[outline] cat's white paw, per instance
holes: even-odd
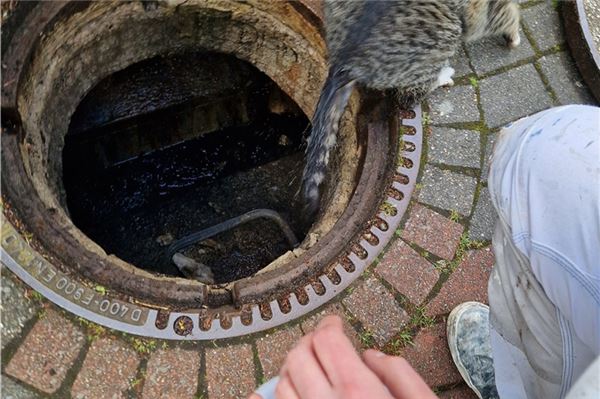
[[[440,71],[437,82],[438,87],[441,86],[451,86],[455,83],[454,82],[452,78],[455,72],[454,68],[448,66],[444,66]]]
[[[519,45],[521,41],[519,33],[518,35],[517,33],[516,38],[509,40],[508,45],[509,48],[515,48]]]

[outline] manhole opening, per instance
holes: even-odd
[[[2,261],[29,285],[69,311],[120,331],[168,339],[213,339],[237,336],[270,328],[299,317],[333,298],[358,277],[389,242],[405,211],[417,177],[422,134],[420,108],[398,114],[380,93],[354,92],[343,116],[323,187],[321,211],[309,227],[299,222],[294,174],[303,170],[302,137],[328,71],[322,29],[309,2],[267,2],[253,1],[161,2],[149,9],[140,2],[39,2],[34,9],[23,9],[23,30],[8,24],[2,32],[3,44],[3,118],[3,127],[2,154],[3,222]],[[289,237],[270,221],[260,220],[191,248],[187,254],[213,267],[215,285],[182,277],[169,261],[161,263],[160,254],[198,230],[259,207],[280,215],[302,243],[290,252]],[[265,249],[260,240],[280,238],[278,251],[253,254],[253,269],[218,274],[229,261],[239,266],[248,252],[238,251],[246,239],[252,249]],[[401,132],[404,146],[398,147]]]
[[[182,54],[155,57],[132,65],[106,78],[87,94],[72,116],[63,151],[63,179],[68,210],[75,225],[107,252],[145,270],[171,276],[185,276],[167,253],[173,241],[257,209],[274,210],[284,219],[299,239],[303,240],[311,221],[303,220],[298,192],[304,161],[302,142],[309,121],[296,104],[268,77],[250,64],[230,55],[202,52],[189,52]],[[250,276],[292,248],[279,226],[268,219],[257,219],[197,243],[181,251],[182,255],[211,269],[215,283],[225,283]]]

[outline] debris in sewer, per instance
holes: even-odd
[[[206,284],[214,284],[214,275],[209,267],[186,256],[180,253],[175,253],[172,258],[173,263],[178,267],[182,274],[191,279],[193,279]]]
[[[167,246],[171,244],[173,242],[174,238],[171,233],[167,233],[157,237],[155,241],[161,246]]]

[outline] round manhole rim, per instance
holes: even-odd
[[[60,274],[59,270],[51,270],[52,265],[34,250],[9,222],[5,220],[2,227],[2,261],[27,283],[57,304],[78,315],[112,328],[135,334],[158,338],[175,339],[210,339],[230,337],[251,333],[273,327],[292,320],[318,307],[331,299],[351,283],[371,263],[392,237],[408,204],[416,179],[419,164],[422,135],[420,115],[420,107],[414,109],[416,118],[402,120],[403,125],[414,129],[415,135],[402,137],[404,141],[413,144],[412,151],[400,150],[400,156],[410,161],[411,167],[398,166],[396,172],[408,177],[408,184],[393,182],[390,188],[402,192],[402,199],[398,200],[390,196],[385,200],[397,210],[394,215],[383,212],[371,216],[372,220],[382,220],[387,226],[386,230],[379,229],[374,223],[369,230],[378,240],[374,246],[366,240],[361,233],[347,241],[362,248],[359,255],[356,248],[345,247],[338,250],[353,264],[353,270],[349,272],[337,261],[333,267],[339,278],[336,285],[324,275],[316,276],[325,289],[325,294],[319,295],[310,284],[303,288],[308,298],[307,303],[301,304],[295,292],[289,295],[289,309],[282,309],[276,299],[270,302],[271,317],[265,320],[258,304],[249,304],[242,311],[249,312],[252,318],[251,324],[245,324],[240,315],[234,315],[225,323],[223,317],[220,323],[213,322],[208,330],[200,330],[200,323],[194,323],[191,332],[174,328],[178,320],[198,320],[202,312],[171,312],[164,328],[158,328],[156,322],[158,315],[157,307],[133,300],[133,303],[113,298],[99,290],[78,286],[79,282],[70,280],[68,276]],[[47,274],[38,273],[37,279],[28,267],[37,267],[39,272],[43,268]],[[369,126],[369,141],[374,137],[375,126]],[[54,283],[54,290],[41,282]],[[255,297],[260,297],[255,286]],[[92,311],[95,306],[99,312]],[[201,296],[206,293],[195,293]],[[14,150],[19,146],[13,145]],[[367,148],[372,147],[370,142]]]

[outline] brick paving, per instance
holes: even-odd
[[[437,387],[457,383],[463,381],[459,373],[453,365],[450,352],[448,348],[446,336],[446,327],[445,323],[439,323],[434,326],[422,329],[416,336],[413,341],[413,345],[407,346],[401,353],[413,366],[430,386]]]
[[[71,395],[75,399],[98,398],[126,398],[130,383],[134,380],[140,360],[136,352],[119,340],[104,338],[96,341],[92,344],[86,356],[81,370],[77,376],[71,391]]]
[[[494,260],[489,244],[495,217],[487,192],[487,173],[492,146],[504,124],[555,105],[571,103],[593,103],[567,49],[557,13],[549,2],[520,1],[522,9],[521,47],[508,50],[500,37],[463,45],[450,64],[456,69],[455,86],[438,90],[425,102],[427,130],[426,144],[417,193],[413,198],[402,229],[375,266],[371,266],[364,277],[329,303],[303,319],[277,329],[234,341],[185,345],[164,349],[159,339],[147,350],[132,350],[131,339],[108,332],[88,345],[81,329],[44,301],[31,301],[24,286],[12,278],[2,278],[2,347],[7,352],[3,357],[2,397],[26,398],[49,397],[123,397],[142,398],[243,398],[254,389],[257,382],[275,375],[284,355],[302,335],[310,332],[325,315],[337,314],[344,320],[346,331],[357,348],[388,345],[407,326],[414,334],[414,346],[407,345],[401,351],[442,398],[468,399],[476,397],[461,381],[451,362],[445,340],[444,316],[456,305],[467,300],[487,301],[487,280]],[[436,325],[425,328],[411,325],[416,306],[435,317]],[[478,249],[460,237],[466,232],[468,239],[482,241],[488,246]]]
[[[487,282],[495,259],[490,246],[483,249],[469,251],[437,295],[429,304],[427,308],[427,314],[434,315],[449,313],[454,307],[463,302],[470,301],[475,301],[487,303]]]
[[[433,123],[440,124],[445,124],[461,122],[477,122],[480,118],[480,114],[477,105],[475,89],[471,86],[454,86],[447,88],[442,88],[433,93],[429,98],[428,102],[430,107],[430,118]]]
[[[452,259],[458,246],[460,237],[464,229],[463,226],[419,204],[415,204],[410,212],[410,216],[402,233],[402,238],[444,259]]]
[[[252,347],[247,344],[241,344],[220,348],[211,348],[206,351],[206,379],[208,390],[208,399],[214,399],[243,398],[252,392],[255,386],[255,371]]]
[[[161,349],[152,354],[148,362],[146,370],[146,374],[141,397],[144,399],[156,399],[160,398],[165,399],[173,398],[184,399],[195,399],[198,385],[198,381],[200,366],[200,352],[193,350],[187,350],[177,348],[165,350]]]
[[[260,361],[264,377],[269,379],[277,375],[288,351],[293,348],[298,341],[303,336],[302,331],[298,325],[293,327],[284,329],[274,332],[268,333],[263,337],[257,339],[256,344],[259,361]]]
[[[85,337],[80,330],[54,310],[48,310],[35,325],[8,364],[4,371],[9,375],[36,388],[41,391],[50,394],[56,392],[61,385],[66,375],[85,343]]]
[[[442,392],[437,396],[441,399],[477,399],[477,395],[465,384]]]
[[[378,345],[382,346],[394,335],[399,332],[408,321],[408,317],[405,311],[396,303],[392,294],[375,278],[371,277],[362,283],[349,295],[342,301],[349,310],[363,325],[365,329],[372,333],[374,339]]]
[[[414,250],[402,240],[395,240],[391,245],[375,269],[375,272],[409,300],[413,304],[420,304],[426,297],[438,280],[439,274],[432,264]]]
[[[343,322],[345,332],[356,349],[360,349],[361,345],[360,340],[356,331],[352,326],[349,321],[350,316],[345,311],[343,307],[340,303],[330,303],[318,309],[318,311],[307,318],[301,323],[301,328],[304,334],[308,334],[313,331],[324,317],[331,315],[339,316]]]

